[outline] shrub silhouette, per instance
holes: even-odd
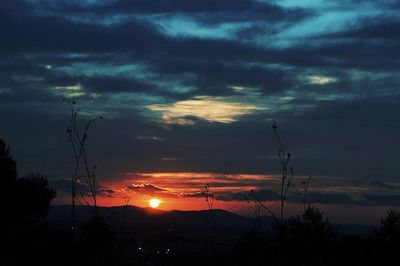
[[[323,218],[323,214],[316,206],[308,206],[302,216],[291,217],[285,222],[283,240],[285,247],[285,253],[291,256],[285,256],[284,260],[286,265],[294,265],[293,263],[300,265],[328,265],[332,255],[332,244],[334,243],[336,236],[335,230],[328,221]]]
[[[335,232],[333,228],[330,224],[328,220],[323,220],[323,214],[317,207],[313,206],[308,206],[302,216],[293,217],[289,218],[286,224],[286,230],[289,237],[294,238],[300,237],[302,239],[312,239],[316,240],[324,238],[331,238],[335,236]]]

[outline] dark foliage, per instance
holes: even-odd
[[[78,245],[78,259],[79,265],[116,265],[117,261],[115,256],[113,256],[113,235],[108,226],[102,218],[96,216],[89,220],[88,222],[84,223],[81,229]]]

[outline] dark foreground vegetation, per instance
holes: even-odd
[[[259,223],[255,223],[245,231],[225,230],[223,223],[218,224],[218,215],[214,216],[209,225],[203,228],[193,227],[185,232],[177,230],[176,222],[172,227],[161,232],[153,231],[143,231],[115,222],[108,217],[95,213],[84,222],[80,222],[79,230],[70,230],[61,223],[48,223],[47,217],[51,200],[56,196],[55,191],[48,187],[47,179],[39,174],[18,178],[16,165],[4,141],[0,139],[0,179],[2,191],[0,195],[2,204],[1,229],[1,252],[0,265],[166,265],[321,265],[382,265],[398,261],[398,253],[400,249],[400,211],[389,210],[387,217],[383,219],[380,228],[362,236],[347,236],[338,234],[333,226],[323,216],[319,209],[313,206],[306,207],[303,215],[286,219],[282,222],[275,222],[271,230],[267,230]]]

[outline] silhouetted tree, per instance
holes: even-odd
[[[5,226],[15,229],[21,226],[27,226],[37,222],[41,219],[46,217],[48,212],[51,200],[55,197],[56,194],[54,190],[48,187],[48,182],[46,178],[38,173],[29,175],[23,178],[17,178],[17,164],[10,154],[10,150],[3,139],[0,139],[0,178],[3,190],[0,194],[6,206],[3,210],[5,210],[6,223],[9,223]]]
[[[0,182],[2,191],[0,193],[0,199],[3,205],[3,217],[4,218],[0,219],[1,228],[3,228],[5,232],[8,232],[8,228],[15,223],[12,213],[15,208],[12,206],[13,202],[9,200],[13,198],[13,191],[15,191],[17,176],[17,170],[15,161],[10,154],[10,150],[3,139],[0,139]]]
[[[289,218],[286,224],[286,231],[289,238],[295,238],[301,240],[308,240],[306,239],[314,240],[318,240],[328,238],[335,236],[334,228],[330,225],[329,221],[323,219],[323,214],[316,206],[309,205],[301,217],[299,216]]]
[[[393,209],[389,209],[387,212],[387,216],[381,221],[381,227],[377,233],[379,238],[385,241],[386,242],[399,242],[400,244],[400,211],[397,211]]]
[[[330,258],[332,248],[330,248],[330,245],[336,237],[335,231],[327,219],[323,219],[323,213],[319,211],[319,209],[314,206],[309,205],[302,216],[290,217],[285,224],[285,246],[286,252],[291,255],[285,259],[288,265],[295,262],[299,265],[326,265]]]
[[[57,195],[54,190],[48,187],[48,182],[45,176],[38,173],[36,173],[23,178],[18,179],[15,193],[16,193],[16,203],[18,207],[18,217],[19,223],[23,225],[27,225],[35,223],[42,220],[46,217],[49,210],[51,200]]]
[[[5,263],[2,265],[20,265],[35,264],[33,258],[38,256],[34,248],[37,246],[45,232],[44,219],[47,215],[51,201],[55,196],[55,191],[48,187],[48,182],[46,178],[39,174],[35,174],[22,178],[17,178],[17,164],[10,154],[10,150],[2,138],[0,141],[0,174],[1,185],[0,199],[2,203],[1,233],[0,242],[2,248],[2,259],[0,263]]]
[[[10,150],[3,139],[0,139],[0,180],[1,184],[12,182],[17,178],[17,174],[16,163],[12,157],[10,153]]]
[[[381,227],[375,231],[375,245],[372,251],[372,265],[383,265],[392,263],[394,261],[398,260],[398,253],[400,249],[400,211],[391,209],[387,211],[387,215],[381,222]]]

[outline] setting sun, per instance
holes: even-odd
[[[160,200],[155,198],[154,198],[150,200],[149,203],[150,207],[155,208],[157,208],[159,206],[160,202]]]

